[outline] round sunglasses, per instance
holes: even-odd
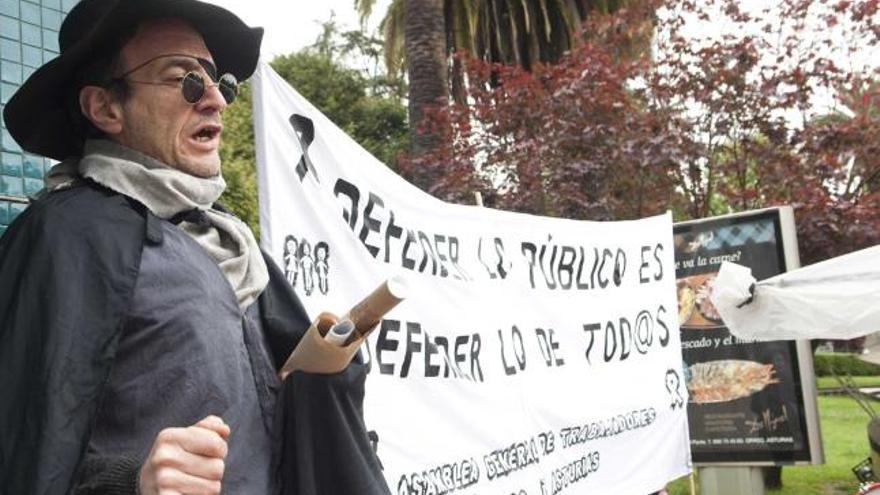
[[[139,84],[162,86],[179,86],[184,99],[190,104],[196,104],[203,98],[206,91],[209,87],[217,86],[227,104],[233,103],[237,97],[239,84],[235,76],[228,72],[217,77],[217,69],[211,61],[202,58],[180,54],[167,54],[152,58],[114,78],[110,81],[119,83],[123,82]],[[195,59],[212,81],[208,83],[199,71],[191,70],[172,81],[143,81],[128,79],[129,75],[160,58],[178,58]]]
[[[185,74],[177,83],[152,83],[155,84],[180,84],[183,97],[189,104],[196,104],[202,99],[208,87],[217,86],[220,92],[227,104],[231,104],[236,98],[238,91],[238,82],[234,75],[227,73],[220,76],[219,80],[213,81],[210,85],[206,84],[204,79],[198,72],[190,71]]]

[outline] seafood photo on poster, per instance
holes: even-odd
[[[740,340],[729,333],[709,297],[722,261],[730,261],[749,267],[756,278],[761,280],[786,271],[778,215],[772,210],[751,215],[727,217],[677,224],[674,231],[678,310],[686,386],[689,394],[688,411],[692,453],[695,462],[790,462],[810,459],[795,342],[754,342]]]

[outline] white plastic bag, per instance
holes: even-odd
[[[880,245],[785,273],[757,283],[748,268],[724,261],[716,278],[710,298],[731,333],[741,338],[767,341],[798,339],[849,339],[880,331]]]

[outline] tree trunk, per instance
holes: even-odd
[[[445,105],[448,100],[446,49],[446,33],[443,6],[443,0],[404,0],[404,29],[407,73],[409,80],[409,116],[412,154],[416,157],[436,149],[442,143],[443,133],[436,129],[426,129],[423,120],[426,110],[432,106]],[[429,174],[421,174],[416,170],[415,184],[425,189],[430,185]]]

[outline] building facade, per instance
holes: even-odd
[[[2,109],[20,85],[40,66],[58,55],[58,31],[65,15],[76,4],[77,0],[0,0],[0,109]],[[23,152],[8,132],[4,122],[2,126],[0,144],[2,155],[0,159],[0,236],[4,233],[7,227],[27,206],[27,197],[43,189],[43,175],[55,162],[41,156]]]

